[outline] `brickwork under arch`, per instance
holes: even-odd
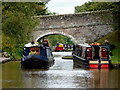
[[[50,35],[62,35],[66,36],[70,38],[72,42],[76,43],[77,42],[75,38],[72,36],[63,32],[59,32],[55,31],[57,32],[50,32],[42,34],[38,37],[37,37],[35,41],[37,41],[43,37]]]

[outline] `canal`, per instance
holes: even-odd
[[[2,64],[2,80],[0,80],[1,83],[2,81],[2,88],[119,88],[119,84],[120,78],[118,77],[120,72],[120,69],[101,70],[92,70],[88,69],[76,68],[73,66],[73,60],[69,59],[62,59],[61,57],[64,55],[71,55],[71,52],[53,52],[53,53],[55,57],[55,61],[54,65],[47,70],[35,69],[26,70],[22,70],[20,67],[20,62],[18,61],[13,61]]]

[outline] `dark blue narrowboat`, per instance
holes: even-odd
[[[32,68],[39,68],[43,69],[48,68],[54,64],[54,58],[52,54],[51,49],[50,47],[45,47],[36,45],[28,46],[26,45],[23,49],[23,58],[21,60],[21,68],[25,69]]]
[[[84,44],[79,44],[75,46],[75,51],[73,51],[73,57],[74,67],[91,68],[89,69],[104,69],[108,68],[106,69],[110,68],[111,64],[111,60],[107,47],[104,46],[99,44],[94,44],[90,45]]]

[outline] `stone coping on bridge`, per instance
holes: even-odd
[[[103,10],[99,11],[92,11],[82,12],[70,14],[61,14],[53,15],[49,15],[37,16],[32,16],[37,18],[42,17],[44,18],[45,17],[53,17],[57,16],[55,17],[60,16],[72,16],[77,15],[90,14],[94,14],[98,13],[109,12],[108,10]]]

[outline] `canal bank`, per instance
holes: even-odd
[[[10,61],[12,60],[10,58],[0,57],[0,64]]]
[[[112,64],[113,68],[120,68],[120,64]]]

